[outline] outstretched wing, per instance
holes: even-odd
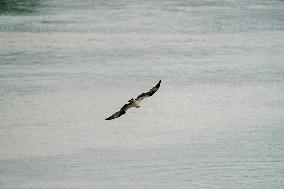
[[[152,96],[159,88],[160,86],[161,80],[160,80],[157,85],[156,85],[147,92],[145,93],[140,94],[135,100],[139,102],[140,102],[145,98]]]
[[[133,107],[131,103],[127,103],[129,104],[125,104],[120,110],[104,120],[109,120],[117,118],[126,113],[126,112],[129,108]]]

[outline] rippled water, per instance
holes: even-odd
[[[284,2],[280,0],[263,0],[139,1],[96,1],[15,0],[0,2],[0,188],[26,189],[35,188],[49,189],[62,188],[86,189],[93,188],[247,188],[283,188],[284,166],[284,97]],[[161,79],[162,83],[160,90],[151,98],[144,100],[140,109],[132,109],[119,119],[108,121],[103,120],[117,110],[128,100],[146,91]]]

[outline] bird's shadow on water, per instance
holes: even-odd
[[[38,12],[38,7],[41,5],[42,1],[40,0],[0,0],[0,15],[27,15],[34,14]]]

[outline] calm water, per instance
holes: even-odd
[[[61,0],[39,0],[5,1],[1,0],[0,8],[0,189],[45,189],[142,188],[178,189],[199,188],[229,188],[233,189],[246,188],[284,188],[284,4],[283,0],[253,0],[145,1]],[[103,120],[117,110],[127,101],[152,87],[159,79],[163,80],[161,88],[152,98],[144,100],[140,109],[132,109],[119,119],[108,121]]]

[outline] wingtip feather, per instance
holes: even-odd
[[[109,117],[104,120],[111,120],[111,117]]]

